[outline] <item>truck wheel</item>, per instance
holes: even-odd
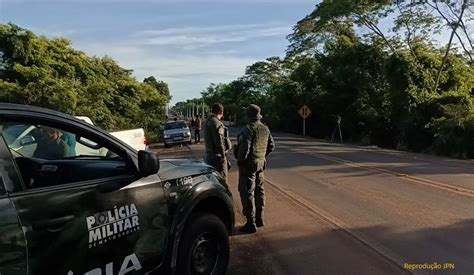
[[[170,148],[170,145],[166,143],[164,143],[164,147],[166,148]]]
[[[216,215],[205,213],[199,213],[190,219],[183,231],[179,246],[177,264],[177,274],[193,275],[210,274],[224,274],[227,268],[229,257],[229,238],[227,230],[222,221]]]

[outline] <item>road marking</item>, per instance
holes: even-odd
[[[411,271],[404,268],[404,261],[398,256],[393,255],[397,254],[384,247],[382,245],[374,244],[367,240],[360,233],[354,232],[348,229],[349,227],[339,220],[320,208],[311,203],[306,201],[305,199],[278,186],[278,185],[267,179],[265,179],[265,182],[275,189],[279,193],[295,204],[307,210],[312,214],[326,222],[328,224],[340,230],[345,233],[350,237],[373,251],[377,254],[381,256],[390,263],[394,265],[404,272],[408,274],[416,274]]]
[[[280,145],[280,147],[293,152],[304,154],[339,163],[349,166],[377,172],[383,174],[393,176],[409,182],[412,182],[436,188],[451,192],[460,195],[474,198],[474,190],[456,186],[451,185],[439,182],[406,174],[398,173],[384,168],[372,167],[354,162],[349,160],[342,159],[318,153],[312,152],[307,152],[301,149],[295,149],[285,145]]]

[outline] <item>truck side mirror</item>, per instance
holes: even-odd
[[[142,177],[145,177],[158,173],[160,166],[159,159],[157,154],[153,152],[142,150],[141,149],[138,153],[138,158],[139,172]]]
[[[33,144],[37,143],[36,142],[35,138],[31,135],[27,135],[23,137],[20,140],[20,146],[25,146]]]

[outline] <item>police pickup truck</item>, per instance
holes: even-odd
[[[188,160],[159,160],[155,153],[135,150],[115,137],[85,122],[70,116],[50,110],[29,106],[0,103],[0,274],[91,275],[140,274],[223,274],[226,270],[229,257],[229,237],[234,225],[234,214],[231,195],[223,179],[210,167],[198,161]],[[31,126],[36,129],[29,135],[19,138],[16,134]]]

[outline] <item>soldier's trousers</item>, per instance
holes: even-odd
[[[254,223],[256,219],[263,219],[264,217],[265,198],[264,185],[264,174],[265,160],[260,161],[248,161],[240,165],[239,166],[239,183],[238,187],[239,191],[244,215],[249,223]]]
[[[219,156],[212,156],[206,155],[204,158],[205,162],[209,165],[215,168],[217,172],[219,172],[226,180],[227,183],[227,177],[228,169],[227,162],[227,158],[223,158]]]

